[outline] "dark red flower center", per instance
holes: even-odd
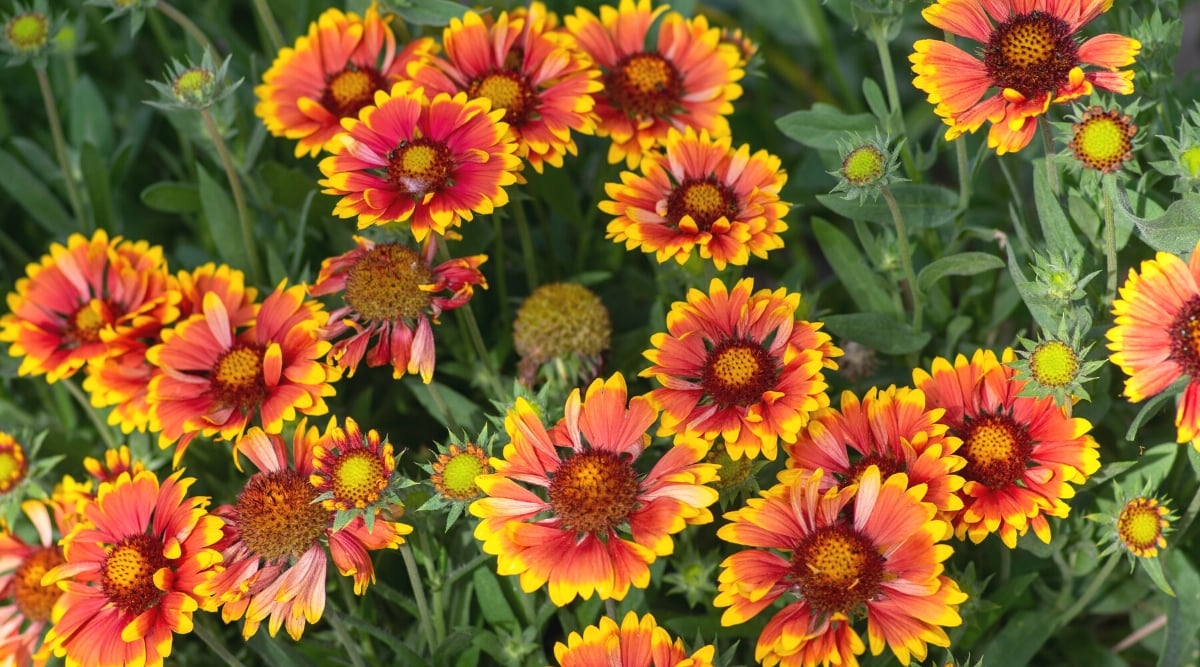
[[[136,534],[125,538],[110,548],[101,569],[101,586],[105,595],[113,605],[125,612],[140,614],[158,603],[166,593],[154,584],[153,575],[160,569],[170,565],[163,553],[164,545],[160,539],[147,534]]]
[[[313,546],[331,523],[332,513],[312,501],[319,495],[307,477],[292,469],[256,473],[247,482],[237,501],[237,528],[244,543],[254,553],[269,560],[277,560],[289,557],[298,557]]]
[[[967,481],[975,481],[991,489],[998,489],[1017,483],[1024,475],[1034,447],[1026,426],[1017,424],[1009,416],[998,414],[986,414],[972,418],[967,416],[960,433],[956,433],[963,441],[963,446],[957,453],[968,461],[961,473]]]
[[[219,405],[235,407],[240,410],[245,411],[257,406],[266,396],[268,392],[263,375],[263,350],[256,345],[236,344],[232,348],[221,355],[213,368],[212,383],[214,399]]]
[[[819,616],[837,613],[851,614],[878,594],[885,572],[885,560],[871,540],[849,526],[836,525],[818,528],[796,546],[791,559],[790,578],[801,596]]]
[[[715,178],[689,179],[674,189],[668,198],[666,219],[677,228],[685,215],[691,217],[700,231],[709,231],[713,223],[722,217],[733,219],[737,215],[739,208],[736,195],[728,185],[718,182]]]
[[[1200,295],[1190,298],[1182,307],[1169,329],[1171,341],[1171,352],[1170,356],[1180,367],[1182,372],[1194,380],[1200,378]]]
[[[603,79],[605,90],[614,107],[632,118],[661,117],[669,115],[679,108],[683,92],[683,79],[674,65],[656,53],[643,52],[623,57]]]
[[[998,87],[1015,89],[1027,98],[1035,98],[1055,91],[1068,82],[1070,70],[1079,64],[1078,47],[1069,24],[1061,18],[1041,10],[1015,15],[996,26],[984,50],[983,61],[988,74]]]
[[[365,319],[380,321],[397,321],[402,318],[415,319],[428,310],[432,300],[432,293],[421,288],[435,283],[433,271],[416,250],[401,244],[390,243],[377,245],[362,255],[348,271],[344,296],[347,303]]]
[[[343,70],[335,74],[327,75],[325,91],[321,99],[321,105],[339,118],[355,116],[363,107],[374,104],[374,93],[387,88],[387,80],[373,67],[361,67],[349,62]]]
[[[22,561],[13,574],[13,598],[18,609],[25,618],[33,622],[50,620],[53,607],[62,592],[55,583],[44,587],[40,582],[44,574],[53,568],[65,562],[60,548],[55,546],[41,548],[31,553]]]
[[[761,400],[763,393],[770,390],[775,386],[780,364],[759,342],[743,339],[726,339],[710,349],[701,374],[701,384],[714,402],[722,408],[732,406],[746,406]]]
[[[519,127],[534,113],[537,100],[535,92],[529,84],[527,77],[517,71],[506,69],[494,71],[481,78],[473,80],[468,86],[467,93],[472,98],[484,97],[491,101],[493,109],[505,109],[503,121]]]
[[[563,528],[577,532],[605,534],[625,522],[636,507],[639,481],[629,456],[603,450],[589,450],[575,454],[563,461],[553,473],[548,494],[553,513],[560,518]]]
[[[386,170],[388,181],[399,190],[419,199],[430,193],[437,193],[445,187],[454,185],[451,179],[454,167],[450,149],[442,142],[423,137],[412,141],[405,141],[387,154],[389,162]]]
[[[100,331],[114,322],[117,317],[117,310],[114,304],[105,299],[93,298],[81,306],[68,320],[64,334],[65,341],[69,344],[86,344],[100,341]]]

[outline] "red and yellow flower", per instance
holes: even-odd
[[[787,481],[797,475],[823,470],[821,490],[837,485],[856,482],[868,466],[877,466],[884,477],[901,472],[906,473],[911,486],[924,485],[925,492],[921,499],[934,504],[939,511],[939,518],[948,519],[964,505],[958,494],[965,480],[956,473],[966,465],[966,460],[955,454],[963,442],[948,432],[948,426],[941,422],[944,409],[927,407],[924,392],[907,387],[890,386],[884,391],[872,386],[860,400],[852,391],[842,392],[840,409],[828,409],[818,412],[794,442],[786,445],[788,473],[781,474],[780,481]]]
[[[715,647],[711,645],[704,646],[689,655],[681,639],[672,639],[665,628],[658,625],[653,615],[648,613],[639,619],[636,612],[629,611],[619,625],[610,617],[602,617],[597,625],[588,625],[581,633],[571,631],[565,643],[557,642],[554,648],[555,659],[560,667],[593,667],[601,665],[624,667],[713,667]]]
[[[321,361],[332,346],[324,339],[327,314],[319,303],[305,299],[304,285],[287,288],[283,282],[263,302],[255,315],[253,309],[228,310],[227,299],[239,304],[243,297],[234,289],[224,296],[213,291],[204,294],[202,310],[163,333],[163,342],[148,349],[147,358],[161,370],[150,382],[148,398],[154,418],[162,428],[158,443],[164,448],[177,441],[176,464],[197,433],[235,441],[256,417],[268,433],[280,433],[285,421],[294,420],[297,412],[311,416],[327,413],[324,397],[334,394],[332,383],[340,377],[340,372]]]
[[[1111,361],[1125,373],[1124,395],[1132,402],[1139,402],[1164,391],[1179,378],[1187,376],[1188,382],[1179,399],[1175,420],[1178,442],[1191,444],[1200,450],[1200,242],[1188,261],[1170,253],[1160,251],[1153,259],[1142,262],[1138,270],[1132,269],[1113,304],[1114,326],[1106,333]]]
[[[369,429],[365,434],[352,418],[346,417],[344,427],[337,427],[336,418],[331,419],[325,433],[313,450],[313,472],[309,479],[322,499],[322,506],[328,510],[341,511],[367,508],[380,502],[396,467],[396,459],[392,444],[374,429]]]
[[[330,557],[342,575],[353,576],[355,592],[361,595],[375,579],[374,566],[367,551],[399,547],[413,528],[405,524],[377,518],[369,531],[361,515],[339,530],[333,530],[335,513],[315,501],[319,493],[309,480],[317,472],[314,464],[320,433],[303,418],[295,429],[290,456],[283,439],[254,426],[235,445],[235,460],[243,453],[260,470],[249,478],[234,505],[223,505],[213,512],[224,520],[224,535],[216,547],[223,553],[224,569],[199,590],[212,597],[214,610],[219,604],[226,624],[244,618],[243,636],[249,640],[266,620],[269,634],[274,637],[282,625],[295,640],[299,640],[307,624],[317,622],[324,612],[327,563]]]
[[[932,26],[982,44],[979,57],[945,41],[930,39],[916,41],[913,55],[914,86],[928,94],[928,100],[947,125],[946,140],[952,140],[966,132],[974,132],[986,121],[991,122],[987,144],[1001,154],[1018,151],[1029,143],[1037,126],[1037,118],[1055,104],[1090,95],[1095,87],[1123,94],[1133,93],[1133,71],[1119,69],[1132,64],[1141,46],[1137,40],[1116,34],[1102,34],[1079,43],[1077,32],[1112,6],[1112,0],[1090,0],[1067,2],[1056,0],[938,0],[921,13]],[[1099,68],[1084,72],[1084,65]],[[999,91],[981,100],[994,88]]]
[[[571,132],[592,133],[595,124],[591,114],[595,103],[592,95],[604,87],[597,79],[599,74],[588,58],[551,33],[552,19],[542,2],[534,2],[526,9],[502,13],[493,21],[487,21],[478,13],[469,10],[461,19],[452,19],[443,36],[444,58],[434,56],[411,68],[410,77],[430,94],[466,92],[468,96],[489,98],[493,109],[505,109],[503,119],[517,137],[516,154],[541,174],[545,164],[561,168],[564,155],[578,153]]]
[[[443,312],[465,306],[470,300],[476,285],[487,287],[486,280],[478,268],[487,260],[486,254],[450,259],[435,266],[438,238],[429,236],[420,250],[401,243],[379,243],[356,236],[357,248],[324,261],[316,281],[309,289],[311,295],[320,296],[341,293],[345,304],[331,312],[328,339],[334,342],[329,355],[332,362],[351,377],[363,359],[372,367],[390,364],[397,379],[407,373],[420,374],[426,384],[431,381],[436,359],[432,326]],[[368,350],[373,338],[376,344]]]
[[[310,24],[307,35],[299,37],[293,47],[282,49],[255,90],[258,101],[255,111],[272,135],[297,140],[295,155],[315,157],[322,149],[331,151],[337,135],[342,132],[341,119],[354,117],[364,107],[373,104],[376,91],[386,90],[403,78],[408,64],[424,57],[435,48],[434,41],[426,37],[413,40],[398,53],[395,37],[387,19],[380,15],[377,4],[373,2],[362,17],[333,8],[326,9],[318,19]]]
[[[64,562],[62,549],[57,545],[58,539],[70,533],[74,526],[76,515],[61,504],[54,501],[27,500],[20,505],[36,532],[37,541],[29,544],[7,525],[0,532],[0,597],[8,603],[0,607],[0,665],[44,665],[49,657],[48,652],[41,651],[44,634],[52,617],[52,611],[62,591],[55,585],[42,585],[42,578],[45,573]]]
[[[704,485],[715,478],[716,465],[701,462],[709,446],[696,438],[682,441],[666,452],[644,476],[633,467],[650,441],[647,432],[658,412],[645,397],[628,398],[624,377],[619,374],[592,382],[582,400],[578,389],[573,390],[566,402],[564,417],[548,431],[535,407],[520,397],[506,416],[505,429],[512,441],[504,447],[503,458],[491,460],[496,473],[476,476],[475,482],[487,496],[474,502],[468,510],[481,520],[474,533],[486,553],[497,555],[500,575],[519,575],[522,589],[529,593],[547,584],[551,600],[561,607],[577,597],[622,600],[631,586],[643,588],[649,584],[649,563],[674,551],[672,536],[690,524],[710,523],[713,514],[706,508],[718,499],[717,491]]]
[[[507,112],[493,108],[487,98],[468,99],[466,92],[451,96],[444,93],[427,98],[423,90],[406,81],[375,94],[374,106],[364,107],[357,117],[344,120],[345,134],[328,148],[334,155],[321,161],[323,193],[341,196],[333,212],[341,218],[357,217],[358,228],[396,221],[408,221],[417,241],[423,241],[430,232],[440,235],[478,214],[489,214],[509,201],[505,187],[515,183],[521,164],[509,126],[501,120]]]
[[[575,37],[579,47],[591,57],[602,72],[603,91],[596,96],[597,135],[612,137],[607,159],[611,164],[624,160],[628,168],[635,168],[645,155],[665,138],[670,127],[704,129],[714,136],[723,137],[731,133],[725,116],[733,112],[732,101],[743,94],[738,82],[745,73],[738,66],[742,55],[734,45],[722,42],[719,28],[710,28],[705,16],[687,18],[663,5],[653,9],[651,0],[621,0],[618,7],[601,6],[599,18],[583,6],[564,18],[567,30]],[[652,25],[665,12],[654,40],[649,37]]]
[[[221,520],[205,511],[210,499],[185,495],[195,479],[182,477],[183,471],[178,471],[161,482],[153,472],[143,471],[133,475],[124,472],[113,481],[101,484],[95,501],[84,506],[82,523],[62,541],[64,562],[50,569],[41,580],[45,584],[57,583],[63,592],[53,608],[52,624],[44,643],[55,656],[67,658],[67,664],[87,666],[161,665],[171,652],[173,635],[192,631],[192,614],[208,602],[196,589],[218,570],[222,555],[211,547],[221,538]]]
[[[26,480],[29,470],[29,463],[24,447],[9,433],[0,430],[0,496],[7,494],[17,488]]]
[[[781,599],[785,605],[766,623],[757,642],[756,659],[763,664],[796,667],[834,664],[855,667],[866,646],[853,624],[865,615],[868,642],[873,656],[889,647],[902,664],[926,660],[928,645],[949,646],[945,628],[962,624],[957,608],[967,597],[953,580],[943,574],[943,563],[954,551],[941,541],[950,533],[933,504],[920,500],[924,490],[912,487],[903,472],[882,479],[878,466],[868,466],[855,483],[822,491],[822,472],[818,470],[762,492],[742,509],[724,515],[731,522],[718,529],[719,538],[746,547],[723,561],[715,607],[727,607],[720,621],[725,626],[746,622]]]
[[[52,243],[49,253],[26,269],[27,277],[19,279],[7,299],[10,312],[0,318],[0,342],[9,342],[9,355],[23,358],[18,370],[20,375],[44,375],[52,383],[71,376],[90,361],[103,359],[126,348],[139,338],[160,328],[162,321],[174,318],[163,296],[169,279],[161,247],[125,240],[120,235],[110,239],[104,230],[97,230],[90,240],[79,234],[72,235],[65,246]]]
[[[788,228],[783,220],[791,205],[780,200],[779,191],[787,180],[779,159],[763,150],[751,154],[748,144],[733,149],[729,137],[713,138],[704,129],[698,133],[689,127],[682,132],[670,127],[663,143],[665,153],[649,153],[640,163],[641,175],[622,171],[620,183],[606,183],[605,191],[612,200],[601,201],[599,209],[617,218],[608,223],[607,237],[631,250],[641,247],[645,253],[655,253],[660,264],[672,259],[683,265],[698,248],[700,258],[712,261],[718,270],[724,270],[727,264],[746,265],[751,254],[765,260],[768,251],[784,247],[780,234]]]
[[[935,358],[930,371],[913,369],[913,383],[925,393],[927,406],[946,410],[941,420],[963,444],[955,453],[967,461],[959,473],[966,480],[960,492],[965,506],[952,517],[955,535],[979,544],[989,533],[998,532],[1005,545],[1014,549],[1017,538],[1032,528],[1037,537],[1048,544],[1051,532],[1046,516],[1067,517],[1070,507],[1063,501],[1074,496],[1073,484],[1081,484],[1100,468],[1098,444],[1088,433],[1093,426],[1085,419],[1071,417],[1048,396],[1038,398],[1020,396],[1026,382],[1015,378],[1016,370],[1007,365],[1017,357],[1009,347],[999,360],[991,350],[977,350],[970,360],[959,354],[953,363],[944,358]]]
[[[659,434],[701,438],[707,441],[722,437],[732,459],[763,456],[774,461],[780,439],[791,444],[814,412],[829,405],[823,370],[838,367],[832,358],[842,354],[827,334],[819,331],[821,324],[794,319],[801,295],[783,289],[753,291],[753,279],[745,278],[729,290],[721,280],[713,278],[707,294],[696,288],[689,291],[685,302],[675,302],[667,318],[667,333],[656,333],[644,355],[653,365],[640,375],[655,378],[662,386],[649,393],[650,400],[663,411]]]

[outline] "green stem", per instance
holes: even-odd
[[[889,188],[885,184],[880,189],[889,209],[894,223],[898,241],[901,261],[910,296],[913,313],[913,330],[918,333],[921,331],[922,317],[922,303],[913,267],[911,250],[904,221],[897,203]]]
[[[444,642],[447,635],[446,623],[444,616],[445,613],[443,600],[444,596],[441,590],[433,590],[431,593],[433,612],[432,616],[434,628],[434,634],[439,646]]]
[[[901,105],[892,58],[886,34],[888,26],[877,24],[869,28],[877,50],[883,73],[886,93],[888,97],[890,116],[887,129],[888,135],[896,134],[902,137],[906,137],[907,133]],[[901,146],[901,159],[905,166],[906,173],[911,180],[918,182],[922,180],[921,175],[916,168],[915,162],[912,156],[908,141]],[[892,127],[893,123],[898,123],[899,127]]]
[[[206,50],[216,54],[217,52],[210,41],[194,22],[184,14],[164,0],[158,0],[156,7],[165,15],[173,21],[192,37],[200,46],[202,51]]]
[[[453,588],[456,583],[462,578],[472,574],[474,570],[492,557],[490,554],[482,553],[474,557],[473,559],[451,571],[446,577],[443,588]]]
[[[469,303],[464,306],[455,310],[455,315],[459,322],[465,324],[480,364],[483,366],[487,381],[491,388],[496,399],[503,399],[506,393],[499,377],[498,372],[493,365],[491,356],[480,331],[477,320]],[[438,245],[437,254],[440,261],[445,262],[451,259],[447,245],[443,243]]]
[[[1109,188],[1103,186],[1104,232],[1104,241],[1107,276],[1105,301],[1106,309],[1113,303],[1117,293],[1118,273],[1115,222],[1114,217],[1114,210]]]
[[[1042,138],[1044,149],[1048,182],[1053,193],[1057,197],[1060,193],[1060,184],[1057,164],[1052,159],[1055,153],[1052,132],[1049,122],[1043,119],[1040,125],[1040,131]]]
[[[1057,621],[1060,628],[1065,626],[1088,605],[1092,602],[1122,557],[1122,553],[1118,551],[1111,555],[1100,571],[1090,582],[1088,586],[1071,607],[1058,617]]]
[[[448,429],[453,432],[459,431],[459,425],[439,389],[436,383],[430,382],[423,384],[437,408],[445,415]]]
[[[266,0],[254,0],[255,9],[267,33],[273,49],[276,53],[283,49],[285,45],[280,29]]]
[[[213,653],[224,661],[224,663],[230,667],[246,667],[243,663],[230,652],[213,630],[209,627],[207,622],[202,619],[194,619],[193,628],[194,634],[202,640]]]
[[[200,111],[206,129],[218,153],[233,195],[241,230],[243,244],[250,263],[250,273],[255,284],[262,284],[264,278],[251,226],[251,222],[242,185],[225,142],[209,109],[205,108]]]
[[[81,405],[103,440],[107,449],[117,449],[119,445],[112,433],[111,429],[100,416],[96,409],[92,406],[87,396],[69,379],[63,379],[62,383],[77,402]]]
[[[35,68],[36,73],[52,135],[57,160],[62,171],[65,188],[73,210],[77,220],[86,228],[90,227],[89,221],[85,215],[81,198],[77,189],[67,151],[61,121],[58,113],[50,81],[44,68]]]
[[[528,220],[522,202],[513,202],[511,208],[519,237],[525,268],[528,288],[531,293],[539,284],[537,265],[538,260],[535,254]]]
[[[408,544],[403,544],[398,548],[401,554],[411,583],[420,618],[418,620],[429,644],[431,653],[437,647],[436,636],[430,621],[431,617],[428,608],[425,592],[420,573],[411,550]]]
[[[964,211],[967,209],[971,195],[971,186],[969,170],[969,160],[966,151],[966,137],[964,135],[959,137],[954,141],[956,154],[956,159],[959,182],[959,196],[958,211]]]
[[[361,654],[361,650],[359,646],[355,644],[349,633],[347,628],[338,611],[332,608],[326,608],[324,616],[329,622],[329,623],[339,644],[341,644],[348,655],[352,667],[366,667],[366,664]]]

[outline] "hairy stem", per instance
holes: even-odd
[[[165,15],[173,21],[192,37],[200,46],[202,50],[206,50],[216,54],[217,52],[210,41],[206,36],[193,21],[173,6],[164,0],[158,0],[156,7]]]
[[[206,130],[218,153],[232,192],[239,221],[242,239],[250,264],[250,272],[254,283],[261,285],[264,277],[251,227],[251,222],[240,178],[234,166],[231,156],[224,140],[209,109],[205,108],[200,111]]]
[[[68,154],[60,117],[58,113],[50,81],[44,68],[35,68],[36,73],[52,136],[57,160],[61,169],[66,190],[75,217],[85,228],[90,226],[83,207],[82,200],[76,186]]]
[[[880,188],[882,194],[887,204],[893,220],[898,241],[901,262],[910,297],[913,314],[913,332],[920,332],[922,321],[922,302],[914,271],[911,252],[906,227],[897,203],[889,188],[885,185]]]

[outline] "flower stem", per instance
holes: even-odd
[[[280,51],[285,45],[280,29],[266,0],[255,0],[254,5],[257,12],[275,52]]]
[[[209,108],[200,111],[206,129],[218,153],[233,195],[241,230],[242,240],[250,265],[249,269],[254,283],[262,284],[264,277],[260,263],[242,185],[225,142],[218,129],[214,118]]]
[[[508,283],[506,271],[506,254],[504,240],[502,234],[501,216],[492,215],[494,236],[492,264],[495,269],[496,283],[498,300],[501,310],[501,320],[507,330],[511,325],[512,319],[511,308],[508,302]]]
[[[413,592],[420,616],[418,620],[429,644],[431,653],[437,647],[436,638],[431,622],[431,618],[428,608],[424,587],[421,580],[421,576],[410,547],[407,543],[400,545],[399,550],[403,559],[407,573],[413,588]]]
[[[1059,628],[1064,627],[1088,605],[1092,602],[1122,557],[1122,553],[1118,551],[1110,556],[1096,576],[1092,578],[1088,586],[1076,600],[1074,604],[1058,617]]]
[[[889,134],[895,133],[901,136],[907,136],[894,68],[886,33],[887,29],[886,25],[877,24],[869,28],[879,56],[883,73],[890,114],[887,130]],[[921,175],[916,168],[908,142],[904,142],[900,151],[907,175],[913,181],[921,181]],[[892,128],[893,122],[897,123],[898,127]]]
[[[1105,303],[1107,308],[1113,303],[1117,292],[1118,272],[1114,210],[1109,188],[1103,188],[1104,227],[1104,245],[1105,249],[1107,277]]]
[[[1060,186],[1058,168],[1051,157],[1055,154],[1053,143],[1052,131],[1049,123],[1044,120],[1040,124],[1040,131],[1043,141],[1048,182],[1052,192],[1057,197],[1060,193]],[[1027,123],[1032,121],[1027,119]]]
[[[969,169],[969,162],[966,150],[966,135],[958,137],[954,142],[956,154],[956,159],[959,182],[959,198],[958,207],[959,211],[964,211],[967,209],[971,195],[971,187]]]
[[[202,50],[207,50],[216,54],[217,52],[210,41],[194,22],[184,14],[164,0],[158,0],[156,7],[165,15],[173,21],[192,37],[200,46]]]
[[[528,288],[531,293],[539,284],[537,265],[538,260],[535,254],[527,216],[522,202],[517,201],[512,204],[513,215],[521,245],[526,274]]]
[[[484,369],[487,381],[490,386],[496,399],[501,399],[507,394],[500,380],[498,372],[493,365],[491,355],[484,341],[474,314],[469,303],[455,310],[455,315],[460,324],[465,323],[479,362]],[[439,245],[437,253],[441,262],[449,261],[450,257],[447,245],[443,243]]]
[[[225,664],[231,667],[245,667],[245,665],[228,650],[224,643],[220,640],[209,626],[207,622],[201,618],[194,619],[193,628],[195,635],[201,639],[214,654],[223,660]]]
[[[455,432],[459,430],[459,425],[438,387],[435,382],[429,382],[422,385],[426,388],[433,402],[445,417],[447,427],[451,432]]]
[[[326,608],[324,616],[328,620],[338,642],[341,644],[348,655],[352,667],[366,667],[366,664],[362,657],[360,647],[356,645],[350,636],[347,628],[338,611],[332,608]]]
[[[922,303],[912,263],[912,257],[906,229],[899,207],[889,187],[883,185],[880,190],[887,204],[894,223],[898,241],[901,262],[907,284],[913,311],[913,330],[917,333],[921,332],[922,316]]]
[[[36,73],[52,135],[56,156],[60,168],[63,173],[64,185],[74,213],[78,221],[87,228],[91,226],[83,210],[82,200],[76,187],[66,147],[61,121],[58,113],[49,78],[44,68],[34,68]]]
[[[116,449],[120,446],[113,435],[111,430],[81,390],[69,379],[64,379],[62,383],[77,402],[81,405],[103,440],[107,449]]]

